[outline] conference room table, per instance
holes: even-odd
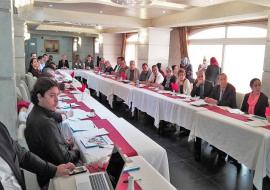
[[[186,100],[184,96],[172,96],[169,91],[160,91],[156,89],[145,87],[141,88],[137,87],[133,84],[126,84],[113,78],[113,75],[107,75],[103,73],[99,74],[93,71],[85,70],[64,70],[69,73],[74,72],[76,76],[86,79],[88,87],[94,90],[98,93],[104,94],[109,102],[110,105],[112,105],[113,97],[114,95],[124,100],[125,103],[134,111],[136,107],[139,111],[145,112],[149,115],[154,118],[154,123],[157,128],[159,127],[159,122],[162,120],[176,124],[183,127],[187,129],[191,129],[191,124],[196,112],[205,109],[200,107],[195,107],[189,104],[190,100]]]
[[[176,188],[172,185],[161,175],[142,157],[140,156],[134,156],[136,157],[131,157],[128,163],[127,164],[128,167],[136,166],[140,167],[140,169],[135,171],[129,172],[128,173],[129,176],[133,176],[135,180],[136,179],[141,179],[137,181],[136,182],[140,187],[136,189],[136,184],[134,190],[140,190],[138,189],[147,190],[176,190]],[[74,176],[64,177],[55,177],[50,185],[50,190],[72,190],[76,189],[76,178],[81,177],[83,177],[78,175],[84,175],[89,176],[89,173],[85,173],[81,174],[78,174]],[[128,188],[126,187],[119,188],[119,187],[115,190],[123,190]],[[124,185],[122,181],[122,180],[119,181],[120,185]]]
[[[198,107],[191,105],[192,100],[187,98],[183,98],[164,93],[159,93],[159,91],[152,88],[139,88],[132,85],[113,80],[103,75],[99,75],[91,71],[83,71],[76,70],[75,74],[86,79],[90,89],[97,77],[99,80],[97,91],[103,84],[102,80],[113,81],[111,87],[112,88],[117,85],[121,86],[127,92],[129,88],[129,103],[133,111],[136,108],[147,113],[155,119],[155,126],[158,127],[159,120],[164,120],[178,125],[190,130],[190,135],[189,140],[193,140],[198,137],[206,141],[234,158],[252,170],[255,170],[253,181],[253,183],[258,189],[262,189],[262,180],[266,175],[270,176],[270,130],[269,123],[260,119],[246,115],[239,114],[235,113],[231,114],[224,108],[216,106],[210,106]],[[91,76],[91,83],[88,79],[87,76]]]
[[[266,175],[270,176],[270,154],[269,156],[270,148],[270,124],[264,120],[248,115],[243,115],[233,114],[226,112],[222,109],[213,106],[212,109],[210,105],[211,109],[197,113],[192,124],[190,135],[189,139],[194,139],[195,137],[199,137],[204,140],[213,145],[217,148],[223,151],[234,158],[240,163],[244,164],[246,166],[250,169],[255,170],[253,182],[257,189],[262,189],[262,180]]]
[[[101,120],[105,120],[109,122],[113,127],[136,152],[139,155],[143,157],[163,176],[169,181],[170,181],[169,169],[167,153],[165,149],[159,145],[128,122],[124,119],[118,117],[114,114],[92,97],[85,91],[82,99],[82,94],[74,94],[74,98],[79,102],[82,102],[88,107],[95,110],[96,115],[98,115]],[[84,159],[87,163],[96,161],[106,156],[111,152],[112,148],[101,148],[97,147],[91,148],[85,148],[80,141],[85,132],[72,132],[70,125],[75,121],[65,120],[61,126],[61,131],[65,138],[74,138],[75,142],[79,147]],[[79,82],[76,86],[81,85]]]

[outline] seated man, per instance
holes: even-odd
[[[143,63],[142,67],[142,71],[139,77],[139,81],[142,83],[145,83],[149,78],[151,74],[151,71],[148,67],[147,63]]]
[[[23,148],[15,141],[11,138],[9,133],[5,126],[0,122],[0,166],[1,164],[0,172],[0,189],[19,189],[26,190],[24,179],[21,172],[20,167],[29,171],[38,174],[36,175],[41,175],[45,178],[49,179],[55,177],[53,176],[58,176],[69,175],[69,171],[74,170],[74,165],[71,163],[63,164],[56,166],[41,159],[39,157]]]
[[[55,118],[55,113],[58,102],[58,96],[60,92],[58,86],[57,82],[47,77],[43,77],[38,79],[34,87],[32,92],[31,101],[33,102],[34,106],[28,117],[26,122],[25,137],[30,150],[39,156],[43,159],[57,165],[70,162],[77,164],[80,158],[80,153],[78,149],[74,148],[72,144],[66,142],[60,131],[58,127],[58,122]],[[48,185],[48,179],[42,175],[38,175],[37,178],[40,186],[42,187]]]
[[[129,69],[126,70],[126,79],[131,81],[135,81],[139,80],[139,70],[136,68],[135,63],[133,60],[130,61],[130,65]]]
[[[147,82],[148,85],[154,86],[156,87],[163,83],[164,78],[160,72],[159,73],[157,65],[153,65],[152,68],[152,73],[149,78]]]
[[[212,83],[206,80],[205,79],[205,74],[203,70],[199,70],[201,71],[196,72],[197,78],[194,83],[193,86],[193,90],[192,88],[191,95],[192,97],[197,96],[198,96],[202,99],[206,98],[204,97],[209,97],[212,91],[213,87]]]
[[[225,73],[221,73],[218,78],[219,84],[220,85],[216,85],[213,89],[210,96],[205,98],[205,101],[208,103],[212,104],[216,104],[220,106],[227,106],[232,108],[236,108],[237,107],[236,102],[236,91],[234,86],[227,82],[227,76]]]

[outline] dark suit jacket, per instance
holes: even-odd
[[[204,86],[204,90],[203,97],[199,97],[202,98],[209,97],[211,94],[213,87],[212,83],[206,80],[205,79]],[[191,96],[193,97],[196,96],[200,96],[200,86],[198,87],[196,86],[197,82],[196,80],[194,84],[193,83],[193,88],[191,92]]]
[[[167,81],[167,79],[166,75],[162,83],[162,86],[164,86],[164,90],[168,90],[172,91],[171,83],[175,83],[176,82],[176,78],[173,74],[170,79],[169,86],[169,88],[166,88],[165,85]]]
[[[55,113],[39,106],[35,105],[33,109],[30,113],[27,119],[25,133],[25,137],[30,150],[39,156],[43,159],[57,165],[65,163],[71,162],[76,164],[79,160],[80,157],[79,150],[75,149],[75,150],[70,147],[66,142],[61,133],[56,121],[55,117]],[[38,181],[41,187],[47,184],[48,181],[40,176],[36,176],[38,177]]]
[[[263,93],[261,93],[257,102],[254,109],[254,114],[262,117],[265,117],[265,111],[266,107],[270,106],[269,105],[268,101],[268,97]],[[247,113],[249,108],[249,106],[247,102],[250,95],[250,93],[249,93],[247,94],[246,94],[242,103],[241,109],[242,111]]]
[[[4,125],[0,122],[0,155],[7,163],[10,167],[13,172],[13,173],[21,187],[24,190],[26,189],[23,177],[20,170],[20,167],[25,169],[31,172],[35,173],[39,175],[46,176],[47,179],[54,177],[57,167],[41,159],[37,156],[23,148],[16,142],[11,138],[8,131]],[[0,190],[2,185],[0,180]]]
[[[229,83],[228,83],[223,94],[221,101],[219,101],[220,91],[220,85],[216,85],[213,89],[211,94],[210,97],[218,101],[218,105],[221,106],[227,106],[232,108],[236,108],[237,107],[236,102],[236,91],[234,86]]]
[[[61,69],[62,67],[66,67],[69,68],[68,60],[64,60],[66,61],[64,63],[63,60],[59,60],[58,67],[56,68]]]

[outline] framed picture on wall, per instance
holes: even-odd
[[[44,48],[46,53],[51,53],[49,54],[54,53],[59,53],[59,40],[44,40]]]

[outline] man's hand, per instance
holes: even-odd
[[[207,97],[203,100],[207,103],[212,104],[217,104],[217,100],[216,100],[212,98]]]
[[[56,176],[65,176],[69,175],[70,172],[74,170],[75,166],[74,164],[69,162],[70,163],[58,165],[57,167]]]

